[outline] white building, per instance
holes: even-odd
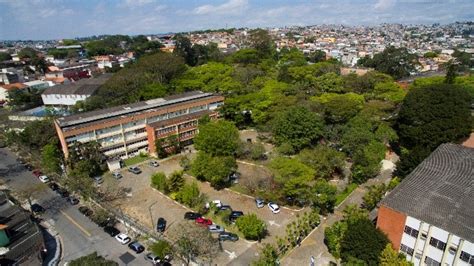
[[[417,265],[450,265],[463,266],[474,265],[474,149],[454,144],[442,144],[395,188],[381,203],[376,226],[386,233],[395,248],[406,255],[406,259]]]

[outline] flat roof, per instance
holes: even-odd
[[[445,230],[471,242],[474,243],[474,149],[455,144],[441,144],[433,153],[420,164],[391,192],[382,200],[381,204]]]
[[[42,94],[45,95],[90,95],[94,93],[97,89],[109,79],[113,75],[106,73],[108,74],[103,74],[95,78],[80,79],[80,80],[71,83],[53,86],[46,89]]]
[[[188,101],[215,96],[211,93],[204,93],[200,91],[192,91],[163,98],[159,98],[125,105],[97,110],[89,112],[81,113],[69,116],[58,118],[57,121],[60,127],[68,127],[91,122],[101,120],[112,118],[117,116],[121,116],[146,110],[157,108]]]

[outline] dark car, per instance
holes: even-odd
[[[79,210],[78,208],[79,212],[80,212],[87,217],[88,217],[92,216],[93,212],[92,210],[85,206],[81,206],[80,208],[79,206]]]
[[[145,249],[145,247],[138,242],[135,242],[137,241],[131,243],[127,246],[138,254],[143,252]]]
[[[57,191],[59,189],[59,185],[55,184],[57,183],[51,182],[49,183],[48,184],[48,185],[53,191]]]
[[[241,211],[232,211],[230,215],[229,214],[229,219],[230,221],[234,221],[238,218],[244,215],[245,214]]]
[[[25,163],[25,167],[28,171],[32,171],[33,170],[33,166],[27,163],[26,165]]]
[[[31,210],[34,212],[32,213],[38,214],[43,213],[45,210],[42,206],[36,203],[35,203],[31,205]]]
[[[238,235],[237,235],[233,233],[227,232],[223,232],[219,234],[219,239],[220,241],[224,241],[228,240],[234,242],[238,240],[239,240],[239,239]]]
[[[68,202],[72,205],[76,205],[80,202],[79,201],[76,197],[71,196],[68,198]]]
[[[203,215],[200,214],[195,212],[186,212],[184,215],[184,219],[191,220],[195,220]]]
[[[131,166],[133,167],[129,167],[128,170],[130,172],[137,175],[141,173],[142,172],[140,168],[136,166]]]
[[[163,232],[165,231],[167,222],[166,221],[164,218],[160,217],[157,222],[157,231],[159,232]]]
[[[39,170],[37,169],[32,172],[35,177],[38,177],[42,175],[42,172]]]
[[[104,232],[108,234],[112,237],[114,237],[120,233],[120,231],[114,227],[112,226],[107,226],[103,228]]]
[[[69,197],[70,194],[69,193],[66,189],[62,188],[58,188],[56,191],[61,197],[65,198]]]

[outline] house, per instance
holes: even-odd
[[[66,109],[74,105],[79,101],[83,101],[95,93],[95,91],[111,77],[111,74],[103,74],[96,78],[83,79],[73,82],[66,84],[58,85],[51,87],[47,88],[41,95],[42,99],[44,105],[60,109]]]
[[[22,69],[10,68],[2,68],[0,72],[0,83],[8,84],[20,82],[24,82],[24,78],[23,71]]]
[[[49,87],[50,87],[48,82],[46,81],[39,80],[36,80],[32,81],[22,83],[27,87],[27,88],[29,91],[36,90],[43,90]]]
[[[8,92],[15,89],[24,89],[28,87],[22,83],[11,83],[13,84],[8,84],[0,85],[0,102],[7,102],[8,100]]]
[[[456,144],[442,144],[427,158],[419,165],[392,191],[381,201],[377,221],[377,227],[386,233],[394,248],[398,251],[406,255],[407,260],[412,262],[416,265],[451,265],[466,266],[474,264],[474,149]]]

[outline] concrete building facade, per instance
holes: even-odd
[[[216,119],[218,115],[217,108],[223,105],[224,97],[210,93],[195,91],[178,95],[141,102],[59,118],[55,120],[56,130],[62,146],[63,153],[68,157],[70,147],[76,142],[85,143],[95,141],[100,144],[102,152],[110,159],[123,159],[135,156],[142,152],[149,153],[156,156],[155,141],[173,134],[178,136],[182,144],[188,144],[197,133],[198,119],[206,115]]]
[[[378,214],[377,227],[387,234],[394,248],[400,252],[405,254],[407,259],[417,265],[458,265],[463,266],[474,265],[474,149],[453,144],[443,144],[426,159],[395,188],[381,203]]]

